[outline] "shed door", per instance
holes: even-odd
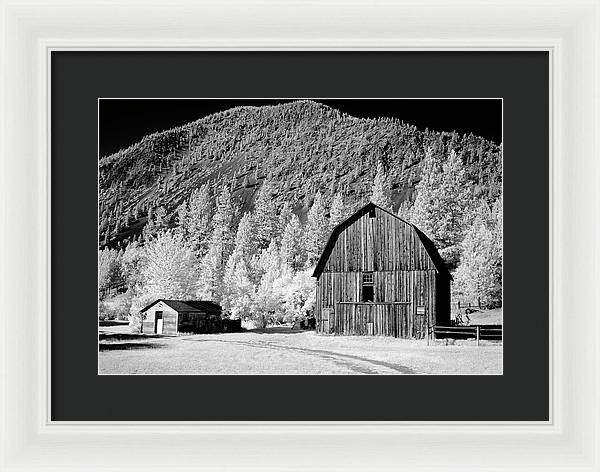
[[[155,313],[155,333],[158,334],[163,334],[163,313],[162,311],[158,311],[156,312]]]

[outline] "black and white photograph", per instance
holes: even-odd
[[[98,98],[98,373],[102,375],[503,375],[503,104],[502,98],[399,98],[307,98],[245,99]]]

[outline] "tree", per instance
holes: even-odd
[[[218,197],[216,211],[212,220],[212,232],[207,253],[202,260],[200,281],[198,295],[216,302],[220,302],[222,295],[222,283],[225,266],[234,246],[234,226],[236,218],[237,209],[232,200],[232,196],[229,187],[225,185]]]
[[[336,192],[332,200],[330,211],[329,226],[331,230],[344,220],[346,216],[346,210],[343,199],[341,193]]]
[[[304,248],[307,257],[306,266],[311,267],[316,264],[321,254],[327,239],[329,231],[329,227],[328,222],[325,216],[325,209],[322,196],[318,190],[313,203],[307,215],[307,222],[305,227]]]
[[[276,235],[279,243],[283,235],[287,226],[294,214],[292,210],[291,206],[288,201],[285,201],[279,213],[278,220],[277,230]]]
[[[243,259],[247,264],[257,252],[257,244],[255,232],[254,230],[255,220],[252,213],[246,212],[242,217],[238,226],[235,239],[235,244],[233,253],[238,259]]]
[[[98,258],[98,270],[99,288],[101,291],[106,290],[120,286],[123,282],[121,270],[121,255],[119,251],[107,248],[99,251]]]
[[[302,231],[298,217],[293,214],[285,229],[282,238],[280,251],[282,263],[285,264],[294,271],[298,270],[302,264]]]
[[[287,267],[281,263],[280,255],[275,241],[271,241],[268,247],[261,252],[257,262],[257,273],[260,277],[260,282],[257,286],[252,305],[253,318],[259,327],[264,327],[268,322],[277,312],[281,310],[281,295],[274,282],[286,275]]]
[[[470,188],[462,162],[455,152],[451,151],[449,158],[442,165],[432,154],[429,149],[427,155],[424,160],[421,180],[416,187],[416,197],[411,212],[411,222],[424,232],[436,245],[441,250],[457,245],[462,241],[465,229],[469,224],[469,218],[472,206],[472,196]]]
[[[500,195],[492,207],[492,219],[494,238],[495,277],[497,282],[495,291],[493,295],[496,304],[502,305],[503,287],[502,289],[503,271],[503,204],[502,195]]]
[[[377,170],[373,183],[370,201],[383,208],[389,211],[392,211],[391,186],[390,180],[382,161],[378,161]]]
[[[156,211],[154,217],[155,217],[154,221],[157,233],[168,229],[169,227],[170,219],[164,206],[160,206]]]
[[[222,306],[224,311],[230,313],[231,318],[236,319],[241,318],[250,313],[255,293],[254,286],[251,282],[247,264],[243,258],[236,258],[233,253],[228,260],[223,282],[223,289]]]
[[[197,261],[191,248],[186,242],[181,235],[172,231],[167,231],[158,234],[152,241],[147,242],[144,247],[145,255],[145,262],[141,271],[143,282],[142,293],[154,299],[165,298],[185,299],[195,296],[198,274]]]
[[[479,300],[487,306],[493,307],[501,305],[502,298],[502,275],[501,271],[502,257],[502,251],[498,243],[496,227],[497,220],[485,202],[482,202],[475,213],[475,217],[464,238],[461,245],[462,251],[461,262],[454,275],[454,290],[457,296],[468,302]]]
[[[177,221],[179,229],[187,240],[191,243],[192,247],[198,256],[203,256],[207,250],[211,232],[212,200],[208,186],[204,184],[193,191],[189,199],[181,204],[177,209]]]
[[[223,257],[226,260],[233,249],[235,233],[235,226],[238,210],[237,205],[234,204],[229,186],[225,185],[222,190],[217,200],[217,208],[212,220],[212,226],[211,245],[221,242],[223,246]]]
[[[254,219],[252,214],[248,212],[243,215],[238,226],[235,241],[235,247],[226,264],[223,277],[222,300],[222,305],[225,310],[233,314],[237,310],[241,310],[241,306],[247,307],[248,300],[246,297],[252,298],[249,287],[253,288],[250,267],[252,261],[257,252],[256,241],[255,235],[253,229]]]
[[[274,199],[274,186],[270,181],[265,180],[262,185],[258,193],[255,203],[254,212],[256,237],[258,248],[262,249],[267,247],[277,231],[277,220],[276,205]]]
[[[275,287],[280,293],[283,312],[285,317],[285,321],[291,321],[298,317],[304,316],[307,312],[312,311],[315,297],[315,280],[312,276],[312,270],[305,270],[297,273],[287,278],[280,278],[275,283]]]
[[[115,225],[114,232],[113,231],[114,236],[118,236],[122,228],[121,219],[119,216],[117,216]]]
[[[148,213],[148,218],[146,224],[143,229],[142,233],[145,240],[149,241],[156,237],[158,234],[167,230],[169,226],[169,220],[166,210],[162,205],[155,210],[151,207]]]
[[[142,268],[145,263],[145,254],[144,247],[140,246],[137,242],[133,242],[128,244],[121,259],[121,271],[127,288],[133,292],[138,292],[142,287]]]
[[[406,221],[410,223],[411,221],[411,212],[412,208],[411,204],[409,200],[407,200],[400,203],[397,213],[397,216],[405,221]]]

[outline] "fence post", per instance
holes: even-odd
[[[480,328],[478,325],[476,328],[476,332],[477,346],[479,346],[480,338]]]
[[[427,345],[428,347],[430,343],[429,340],[430,333],[429,328],[429,322],[427,322],[426,329],[426,333]]]

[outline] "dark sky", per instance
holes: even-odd
[[[210,114],[237,106],[246,105],[258,106],[289,102],[294,99],[271,100],[257,99],[101,99],[99,107],[100,156],[110,154],[137,142],[145,135],[188,123]],[[491,140],[499,144],[502,140],[502,101],[498,99],[340,99],[325,100],[313,99],[356,117],[395,117],[423,129],[427,128],[437,131],[456,131],[461,134],[470,132]]]

